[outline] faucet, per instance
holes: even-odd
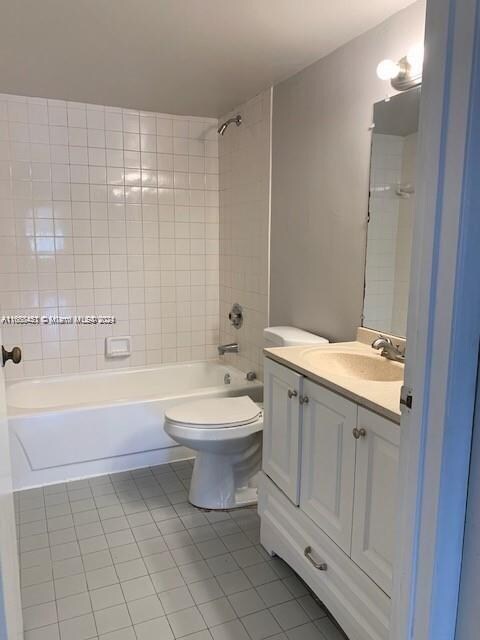
[[[228,343],[230,344],[220,345],[217,347],[219,355],[221,356],[225,354],[226,353],[238,353],[239,351],[239,345],[236,343]]]
[[[390,360],[403,363],[405,360],[405,355],[404,351],[403,351],[393,344],[390,338],[382,336],[380,336],[373,341],[371,345],[373,349],[379,350],[381,349],[380,355]]]

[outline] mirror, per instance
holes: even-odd
[[[363,320],[363,326],[383,332],[401,336],[406,334],[413,222],[415,199],[415,169],[420,93],[420,86],[374,105],[374,125],[371,148],[369,214],[368,223]]]

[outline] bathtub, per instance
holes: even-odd
[[[106,371],[14,381],[7,384],[7,400],[12,453],[12,463],[15,489],[19,489],[158,464],[191,457],[192,452],[176,444],[163,430],[165,411],[169,406],[204,397],[248,395],[255,401],[262,401],[263,385],[258,381],[246,381],[245,374],[232,367],[215,362],[195,362],[147,368]]]

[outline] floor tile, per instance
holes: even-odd
[[[147,568],[149,573],[155,573],[167,569],[174,568],[176,564],[171,553],[169,551],[165,551],[157,554],[147,556],[144,558],[144,562]]]
[[[58,624],[53,624],[41,628],[29,631],[25,631],[24,640],[59,640],[60,637]]]
[[[333,623],[330,619],[325,617],[320,619],[315,622],[315,626],[320,630],[327,640],[346,640],[345,634],[336,626]]]
[[[267,584],[258,586],[257,591],[269,608],[270,607],[292,600],[293,596],[283,583],[281,580],[277,580]]]
[[[101,568],[109,566],[113,564],[112,558],[109,549],[104,550],[95,552],[87,554],[83,556],[83,564],[86,571],[90,571]]]
[[[52,624],[57,622],[57,612],[55,602],[49,602],[25,608],[23,611],[24,629],[29,630]]]
[[[57,579],[54,580],[54,585],[56,597],[60,598],[81,593],[87,590],[86,576],[82,573],[75,575]]]
[[[197,605],[205,603],[223,596],[224,594],[219,584],[214,577],[208,579],[199,581],[189,584],[189,590],[194,600]]]
[[[96,611],[116,605],[123,604],[125,600],[121,586],[118,584],[108,586],[90,591],[90,597],[93,610]]]
[[[187,587],[178,587],[178,588],[162,592],[158,596],[166,614],[170,614],[183,609],[189,608],[195,605],[189,590]]]
[[[166,617],[161,617],[134,625],[136,636],[138,640],[172,640],[174,637],[170,626]]]
[[[154,582],[149,576],[144,576],[121,583],[121,587],[124,595],[127,602],[153,595],[155,593]]]
[[[85,640],[96,637],[97,635],[93,614],[89,614],[75,618],[72,618],[59,623],[61,640]]]
[[[19,538],[22,595],[26,624],[25,640],[204,640],[345,640],[345,636],[327,616],[326,611],[287,564],[277,557],[271,558],[260,543],[259,515],[251,508],[222,512],[209,512],[192,506],[186,499],[193,464],[186,461],[51,486],[15,495]]]
[[[185,585],[185,581],[177,568],[174,568],[152,574],[150,577],[155,589],[157,593],[181,586]]]
[[[266,604],[253,588],[248,590],[236,593],[229,596],[229,600],[235,611],[238,617],[242,617],[246,615],[260,611],[266,608]]]
[[[126,604],[121,604],[112,607],[96,611],[94,615],[97,629],[99,635],[104,634],[123,628],[132,626],[132,624]]]
[[[229,553],[223,555],[208,559],[207,562],[208,566],[214,575],[217,576],[237,570],[239,567],[233,556]]]
[[[21,591],[22,605],[24,608],[53,601],[55,598],[55,593],[53,583],[53,581],[49,581],[41,584],[23,588]]]
[[[323,635],[316,626],[312,623],[308,623],[303,625],[296,627],[286,632],[288,640],[334,640],[332,637],[332,639],[328,636]],[[343,637],[342,640],[346,640]]]
[[[156,594],[148,597],[133,601],[128,603],[128,608],[132,622],[136,624],[154,619],[164,615],[164,610],[160,601]]]
[[[202,616],[196,607],[192,607],[172,614],[167,616],[168,621],[173,631],[175,638],[182,637],[193,633],[205,629],[206,625]]]
[[[121,563],[115,565],[116,571],[121,582],[126,581],[143,576],[147,575],[147,569],[143,560],[141,558]]]
[[[119,582],[117,575],[113,567],[105,567],[97,570],[86,572],[87,583],[89,590],[91,590],[114,584]]]
[[[197,605],[208,627],[212,627],[235,619],[237,616],[232,606],[227,598],[223,597],[203,604]]]
[[[162,552],[168,550],[164,540],[161,536],[158,536],[153,538],[146,540],[138,542],[138,547],[142,556],[147,556]]]
[[[251,640],[242,623],[238,620],[234,620],[212,628],[210,630],[213,640]]]
[[[110,552],[111,556],[115,564],[132,560],[136,559],[141,557],[140,550],[136,543],[129,544],[116,547],[111,547]]]
[[[294,599],[288,602],[274,606],[270,610],[273,615],[284,631],[307,623],[310,621],[308,616],[303,608]]]
[[[232,572],[217,576],[217,579],[220,585],[224,592],[228,595],[233,594],[237,592],[242,591],[249,589],[251,585],[248,579],[245,574],[242,570],[237,570]]]
[[[278,580],[278,576],[270,565],[266,562],[262,562],[262,563],[249,566],[244,568],[244,572],[253,585],[257,586],[269,583]]]
[[[267,609],[247,616],[241,619],[248,633],[253,640],[262,640],[274,634],[281,632],[281,628],[273,616]]]
[[[83,593],[62,598],[57,600],[58,620],[64,620],[80,616],[91,612],[92,610],[90,598],[88,592]]]

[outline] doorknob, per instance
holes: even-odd
[[[14,364],[20,363],[22,355],[20,347],[13,347],[11,351],[7,351],[2,344],[2,367],[4,367],[7,361],[11,359]]]

